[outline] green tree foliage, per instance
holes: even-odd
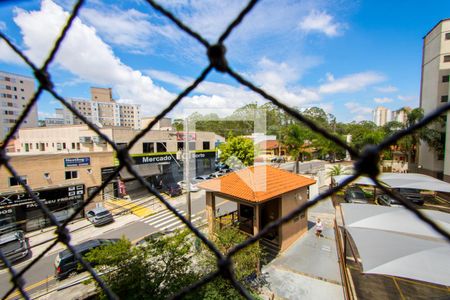
[[[227,141],[219,146],[221,153],[220,157],[221,161],[227,163],[230,167],[235,168],[239,168],[245,166],[249,166],[253,165],[254,161],[254,146],[252,140],[240,136],[234,137],[235,136],[230,136]]]
[[[328,170],[327,175],[330,177],[342,175],[346,175],[351,173],[350,172],[346,167],[341,165],[342,164],[336,164],[338,165],[334,165]]]
[[[284,132],[282,143],[284,144],[289,154],[290,155],[295,158],[295,173],[298,173],[299,169],[299,162],[303,160],[303,156],[305,153],[305,144],[311,136],[311,132],[304,127],[298,124],[293,124],[288,126]]]
[[[159,238],[149,239],[147,244],[137,247],[133,247],[129,241],[123,238],[118,243],[93,250],[87,256],[88,261],[93,262],[103,271],[108,271],[102,276],[105,281],[118,296],[122,299],[165,299],[172,294],[199,279],[200,273],[193,268],[191,260],[193,255],[192,248],[192,237],[188,231],[183,231],[173,235],[166,235]],[[99,298],[106,299],[106,296],[99,287]]]
[[[245,278],[257,272],[260,259],[261,259],[261,250],[258,242],[243,249],[233,256],[233,265],[236,277],[245,287]],[[199,292],[198,299],[224,299],[241,299],[241,296],[228,280],[221,277],[218,277],[210,283],[204,286]],[[221,229],[216,229],[216,232],[210,237],[219,250],[224,254],[226,254],[236,245],[243,242],[247,239],[246,235],[242,233],[239,229],[233,226],[229,226]],[[204,269],[207,273],[214,272],[217,268],[216,256],[208,249],[204,247],[205,254],[203,258]],[[257,291],[252,291],[250,287],[246,286],[251,292],[255,293]]]

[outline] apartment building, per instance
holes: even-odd
[[[140,105],[133,104],[119,103],[114,100],[112,96],[112,88],[103,88],[91,87],[91,100],[81,99],[68,99],[68,102],[80,113],[95,124],[100,126],[107,126],[126,127],[140,130],[141,126]],[[64,106],[61,116],[64,120],[64,124],[69,125],[79,125],[85,123]]]
[[[439,21],[426,35],[423,40],[422,76],[421,81],[420,106],[426,115],[448,102],[450,91],[449,81],[450,75],[450,19],[447,19]],[[445,148],[444,153],[438,153],[432,149],[425,143],[421,143],[419,150],[419,157],[418,162],[421,172],[431,175],[444,180],[450,182],[450,121],[449,112],[444,118],[444,125],[442,128],[442,143]]]
[[[391,121],[392,121],[392,111],[387,108],[382,106],[378,106],[372,112],[373,122],[378,126],[383,126],[387,123]]]
[[[35,87],[34,79],[31,77],[14,74],[6,72],[0,71],[0,105],[1,109],[0,114],[0,140],[1,142],[11,129],[16,123],[27,104],[33,95]],[[35,105],[31,110],[22,124],[21,127],[38,127],[38,119],[37,106]]]

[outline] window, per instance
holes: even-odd
[[[446,75],[442,77],[442,82],[449,82],[449,79],[450,75]]]
[[[77,143],[76,147],[77,145],[77,150],[80,150],[80,143],[78,141]]]
[[[9,186],[16,186],[20,185],[18,178],[14,177],[9,177]],[[19,176],[22,181],[26,184],[27,184],[27,177],[25,176]]]
[[[152,141],[151,143],[147,142],[148,143],[143,143],[143,153],[154,153],[154,144]]]
[[[208,141],[204,141],[203,144],[203,150],[210,150],[210,142]]]
[[[75,143],[71,143],[71,148],[74,149],[75,149]]]
[[[24,81],[20,80],[20,83],[23,84],[23,82]]]
[[[165,142],[157,142],[157,152],[167,152],[166,142],[165,144]]]
[[[441,97],[441,102],[448,102],[448,95],[444,95],[442,96]]]
[[[29,144],[27,143],[25,143],[25,152],[29,152]]]
[[[78,171],[65,171],[65,179],[67,180],[74,179],[78,178]]]
[[[33,144],[31,143],[28,145],[31,147],[29,147],[31,151],[33,148]]]
[[[63,150],[64,149],[66,149],[66,143],[62,143]]]
[[[450,62],[450,55],[445,55],[443,59],[443,62]]]
[[[61,143],[57,143],[57,150],[62,150],[62,146]]]
[[[196,143],[194,142],[189,142],[189,150],[195,150],[196,148]]]
[[[127,147],[127,143],[116,143],[116,144],[118,148],[119,149],[123,149]]]
[[[39,145],[40,151],[45,151],[45,144],[44,143],[40,143]]]
[[[445,34],[445,38],[446,40],[450,40],[450,32],[449,32]]]
[[[184,150],[184,142],[177,142],[177,150]]]

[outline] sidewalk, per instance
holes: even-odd
[[[330,198],[308,210],[308,219],[310,223],[310,227],[307,233],[297,240],[291,247],[270,263],[261,270],[268,273],[268,280],[271,289],[275,296],[284,299],[344,299],[343,288],[341,284],[340,273],[333,226],[334,210]],[[324,226],[323,237],[316,237],[314,223],[317,217],[322,219]]]

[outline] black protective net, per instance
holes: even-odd
[[[170,12],[152,0],[147,0],[148,4],[154,9],[172,21],[181,30],[185,32],[204,46],[209,63],[193,83],[182,92],[157,115],[151,123],[131,140],[127,148],[118,147],[110,138],[102,133],[99,128],[76,110],[60,95],[56,92],[48,69],[85,1],[79,0],[74,6],[66,23],[43,65],[39,67],[32,63],[25,54],[14,45],[11,39],[0,32],[0,36],[15,53],[31,68],[38,83],[36,91],[24,110],[17,122],[5,138],[0,149],[0,166],[4,166],[19,182],[26,192],[31,195],[33,199],[52,224],[57,227],[56,231],[57,237],[46,250],[33,259],[18,273],[0,250],[0,257],[11,275],[12,288],[4,295],[3,299],[7,298],[17,289],[26,300],[30,298],[24,288],[25,283],[22,276],[59,242],[64,243],[77,259],[87,270],[109,298],[117,300],[117,297],[96,272],[73,247],[70,234],[66,227],[118,174],[121,169],[125,168],[152,194],[162,203],[178,218],[216,255],[218,269],[195,283],[180,290],[173,298],[181,298],[189,292],[206,284],[219,276],[229,280],[239,293],[248,300],[253,298],[242,284],[236,279],[233,269],[232,256],[244,248],[256,242],[272,229],[291,220],[316,203],[331,196],[361,175],[367,175],[377,183],[377,187],[389,195],[398,199],[409,210],[443,236],[450,242],[450,234],[418,210],[408,201],[398,194],[393,192],[377,181],[379,156],[382,150],[394,144],[400,139],[429,124],[450,109],[450,103],[443,105],[414,125],[398,132],[387,138],[378,145],[371,145],[359,151],[353,148],[331,133],[323,129],[312,121],[301,115],[298,111],[261,89],[232,69],[226,59],[226,49],[224,45],[224,41],[252,10],[258,1],[252,0],[229,25],[215,44],[211,45],[207,40],[183,23]],[[332,141],[349,152],[356,161],[354,167],[355,171],[353,175],[338,185],[322,193],[315,198],[300,206],[287,215],[270,223],[258,233],[237,246],[226,255],[222,254],[209,239],[195,227],[143,178],[136,172],[128,151],[160,120],[167,114],[201,83],[213,69],[219,72],[228,74],[238,82],[271,102],[299,121],[303,123],[315,132]],[[5,147],[16,133],[19,127],[43,93],[48,92],[59,101],[116,150],[119,167],[88,198],[70,217],[61,224],[45,204],[33,193],[31,188],[23,181],[10,163]]]

